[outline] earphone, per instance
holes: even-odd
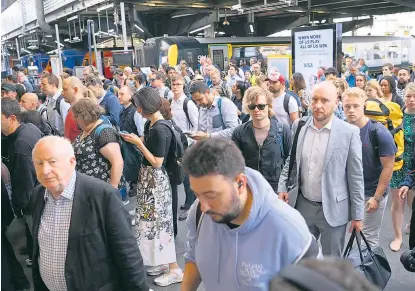
[[[241,188],[243,186],[243,182],[241,181],[239,182],[238,183],[238,188]]]

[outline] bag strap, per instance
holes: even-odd
[[[302,128],[305,124],[309,118],[308,116],[306,117],[301,118],[298,124],[296,132],[294,136],[293,143],[291,149],[290,159],[289,164],[288,177],[287,182],[289,180],[293,169],[294,163],[296,156],[297,146],[299,134]]]
[[[198,237],[200,230],[202,222],[204,215],[204,214],[201,210],[201,205],[199,200],[196,211],[196,223],[197,237]]]
[[[59,115],[61,115],[61,113],[60,104],[63,98],[63,97],[61,94],[57,99],[55,106],[55,108]]]
[[[166,89],[164,93],[164,98],[167,99],[168,99],[168,93],[171,91],[167,86]]]
[[[278,144],[279,144],[281,153],[281,156],[285,162],[286,159],[286,157],[285,155],[283,141],[282,137],[283,133],[283,125],[279,122],[277,120],[277,132],[276,136]]]
[[[94,134],[94,139],[96,144],[98,143],[98,139],[100,135],[102,130],[106,128],[113,128],[112,125],[108,124],[104,122],[102,123],[96,127]]]
[[[193,125],[190,119],[188,109],[188,103],[190,100],[190,99],[186,97],[183,103],[183,109],[186,116],[188,122],[191,126],[192,128],[193,126]]]
[[[291,96],[286,93],[284,96],[284,98],[283,105],[284,109],[288,115],[290,115],[289,110],[289,103]]]
[[[372,122],[370,131],[369,135],[369,139],[372,145],[372,147],[374,151],[377,156],[379,155],[379,143],[377,131],[378,131],[377,127],[374,126],[377,122],[373,120],[370,121]]]
[[[173,125],[169,122],[165,120],[159,120],[158,122],[164,125],[169,129],[171,133],[172,137],[172,139],[170,144],[169,153],[172,145],[173,143],[173,153],[176,160],[178,158],[177,149],[177,142],[174,130],[173,129]]]
[[[224,130],[225,128],[225,124],[223,120],[222,109],[222,97],[218,97],[220,98],[218,99],[217,104],[218,108],[222,123],[223,127]]]
[[[376,111],[366,110],[366,105],[364,109],[364,113],[365,115],[378,116],[388,116],[390,115],[390,111],[388,107],[381,101],[375,98],[369,98],[365,101],[372,101],[378,103],[380,108],[381,112]]]

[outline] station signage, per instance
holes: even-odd
[[[296,28],[292,30],[292,41],[293,71],[301,73],[304,77],[308,89],[312,89],[314,85],[324,79],[324,72],[322,68],[328,69],[327,68],[332,67],[341,68],[341,64],[338,55],[340,55],[341,49],[341,24],[334,24],[330,25],[324,25],[320,26]]]

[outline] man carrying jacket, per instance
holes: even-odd
[[[279,177],[290,151],[291,143],[291,131],[288,125],[279,122],[274,116],[272,108],[272,93],[256,86],[250,88],[245,92],[244,99],[243,110],[250,113],[251,121],[245,123],[235,128],[232,139],[241,151],[245,159],[246,166],[259,171],[270,184],[277,194]]]
[[[34,256],[32,272],[33,277],[34,291],[73,291],[78,290],[99,291],[149,291],[142,259],[138,246],[131,229],[131,220],[119,197],[119,191],[103,181],[75,172],[76,161],[73,149],[69,141],[63,138],[55,136],[47,136],[38,142],[33,151],[33,160],[40,185],[34,191],[33,229],[34,245]]]

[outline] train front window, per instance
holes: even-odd
[[[168,53],[170,45],[165,41],[163,39],[160,43],[159,58],[159,64],[160,64],[168,62]]]
[[[214,64],[219,66],[221,70],[224,70],[224,54],[223,50],[212,50],[212,56],[213,64]]]

